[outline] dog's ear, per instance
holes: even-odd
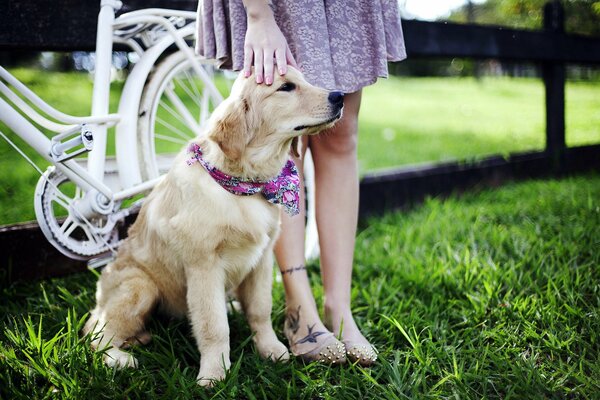
[[[300,142],[299,137],[295,137],[292,139],[291,146],[291,151],[293,156],[297,158],[301,157],[300,156],[299,151]]]
[[[227,108],[221,119],[217,121],[213,130],[208,136],[216,142],[228,158],[235,160],[240,159],[247,144],[248,144],[250,135],[250,127],[248,126],[246,114],[248,110],[248,106],[246,100],[241,100],[230,103]]]

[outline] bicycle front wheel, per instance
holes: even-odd
[[[153,179],[167,172],[170,167],[175,156],[191,139],[202,133],[202,126],[216,106],[218,101],[211,97],[206,85],[214,85],[220,88],[221,93],[227,92],[227,81],[221,72],[215,71],[214,67],[208,64],[202,65],[212,80],[207,82],[195,72],[191,62],[182,52],[177,52],[165,58],[158,66],[150,76],[144,90],[140,103],[138,127],[138,157],[143,181]]]

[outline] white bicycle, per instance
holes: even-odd
[[[223,100],[214,83],[211,65],[199,59],[190,46],[195,32],[195,13],[168,9],[144,9],[115,16],[123,4],[117,0],[102,0],[97,24],[96,61],[91,116],[77,117],[62,113],[46,103],[0,66],[0,120],[52,164],[38,181],[34,201],[36,216],[41,229],[49,241],[63,254],[76,259],[91,259],[113,251],[118,245],[118,224],[123,218],[139,208],[141,202],[126,201],[149,191],[168,169],[175,154],[192,138],[198,135],[213,108]],[[119,102],[118,113],[109,115],[110,75],[114,43],[127,46],[140,57],[126,80]],[[115,157],[107,156],[108,128],[115,126]],[[40,129],[50,131],[51,139]]]
[[[212,65],[198,58],[191,47],[196,27],[194,12],[165,9],[144,9],[115,16],[123,4],[117,0],[101,0],[97,29],[96,57],[91,116],[77,117],[65,114],[51,107],[7,71],[0,66],[0,120],[52,164],[41,176],[36,187],[34,201],[36,217],[42,231],[51,244],[68,257],[84,260],[94,259],[115,252],[119,242],[118,227],[124,218],[139,209],[142,200],[131,201],[153,188],[170,166],[175,155],[189,140],[198,135],[211,112],[224,99],[214,83],[214,69]],[[109,114],[110,76],[113,44],[125,45],[140,57],[126,80],[116,114]],[[307,258],[318,256],[318,239],[314,217],[310,217],[307,228]],[[115,157],[107,156],[108,128],[115,126]],[[311,171],[312,161],[307,161],[307,187],[309,200],[314,196]],[[313,201],[309,201],[309,215],[314,216]],[[23,156],[27,158],[5,135],[0,132]],[[39,129],[50,131],[51,139]]]

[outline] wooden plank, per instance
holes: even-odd
[[[552,159],[544,152],[515,154],[509,157],[494,156],[472,163],[456,162],[403,168],[368,175],[363,178],[360,185],[360,219],[416,203],[429,196],[443,196],[475,187],[494,187],[508,180],[546,177],[552,175]],[[64,275],[72,272],[85,270],[85,263],[68,259],[53,248],[47,241],[35,222],[10,226],[0,227],[0,286],[19,280],[30,280]],[[564,173],[574,173],[593,170],[600,171],[600,145],[566,149]],[[126,226],[133,222],[134,217],[130,217],[126,222]]]
[[[70,259],[60,253],[46,240],[37,223],[29,222],[21,224],[0,227],[0,287],[16,281],[27,281],[44,278],[61,276],[85,270],[87,263]]]
[[[476,187],[494,187],[506,181],[555,176],[554,161],[546,152],[530,152],[511,155],[507,158],[500,156],[493,156],[471,163],[458,162],[424,165],[408,168],[403,168],[365,176],[360,184],[360,218],[372,215],[378,215],[386,211],[404,207],[421,201],[428,196],[446,195]],[[600,144],[566,149],[564,155],[563,174],[577,173],[595,170],[600,172]]]
[[[7,6],[3,5],[0,17],[0,50],[33,50],[56,51],[73,51],[78,50],[93,51],[95,48],[97,17],[100,7],[100,0],[37,0],[33,1],[17,0],[9,0]],[[121,13],[142,8],[152,8],[156,7],[186,10],[195,10],[198,2],[191,0],[131,0],[124,2],[124,7],[119,11]]]
[[[0,226],[0,287],[4,286],[17,281],[26,281],[63,276],[77,272],[85,271],[88,267],[86,261],[73,260],[64,255],[54,248],[47,240],[36,222],[27,222],[12,225]],[[125,237],[127,229],[135,220],[136,215],[126,217],[123,225],[120,229],[120,237]]]
[[[403,21],[403,27],[406,39],[407,52],[409,57],[461,57],[479,59],[496,59],[531,62],[557,62],[595,64],[600,64],[600,38],[549,32],[510,29],[502,27],[456,24],[439,22]]]
[[[468,57],[478,59],[490,58],[533,62],[554,61],[573,63],[600,64],[600,38],[595,38],[551,32],[509,29],[500,27],[406,20],[403,23],[409,57]],[[99,0],[58,0],[16,1],[12,0],[0,16],[0,50],[52,50],[56,51],[93,50],[95,45],[95,34],[96,18],[99,8]],[[191,10],[195,10],[197,1],[189,0],[135,0],[126,2],[125,11],[147,7],[160,7]]]

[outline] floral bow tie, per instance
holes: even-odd
[[[193,143],[188,147],[188,152],[194,155],[187,161],[188,165],[192,165],[197,162],[201,164],[214,180],[230,193],[238,195],[252,195],[260,192],[270,203],[283,205],[285,210],[289,215],[293,216],[299,214],[299,178],[297,169],[292,160],[288,160],[279,175],[273,179],[268,181],[245,180],[231,176],[219,170],[204,160],[202,151],[198,144]]]

